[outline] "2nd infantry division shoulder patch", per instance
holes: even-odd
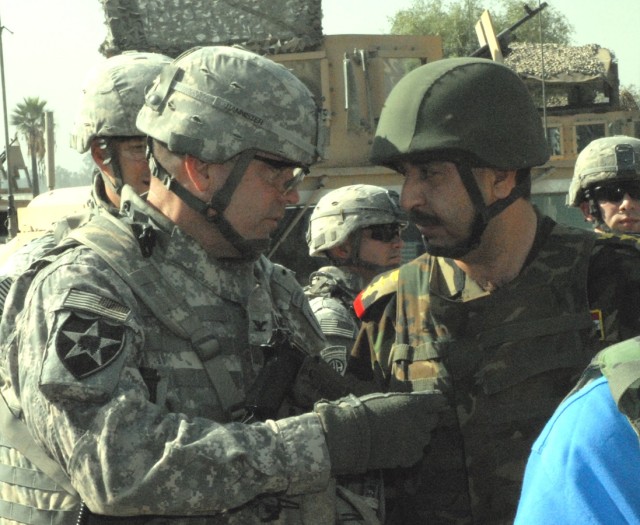
[[[78,379],[86,378],[107,366],[117,357],[122,350],[124,339],[124,327],[119,324],[112,324],[102,318],[98,318],[69,311],[68,317],[64,322],[56,335],[55,345],[57,353],[61,361],[69,372]]]

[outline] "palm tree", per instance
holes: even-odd
[[[45,124],[45,111],[46,101],[42,100],[38,97],[25,97],[22,103],[18,103],[11,116],[11,124],[17,127],[17,131],[24,137],[28,145],[28,152],[31,158],[32,188],[32,192],[34,197],[39,194],[38,164],[43,161],[45,154],[44,128]]]

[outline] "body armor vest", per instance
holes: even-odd
[[[340,359],[342,364],[338,370],[343,375],[346,364],[346,353],[352,346],[358,334],[360,323],[354,312],[352,304],[354,299],[362,286],[362,278],[354,273],[348,272],[340,268],[330,266],[321,268],[310,276],[311,283],[304,290],[314,314],[328,342],[334,347],[343,349]]]
[[[160,273],[158,263],[139,256],[140,247],[126,224],[109,216],[101,216],[81,229],[74,230],[67,239],[68,247],[84,244],[96,251],[134,291],[139,301],[141,319],[145,327],[146,351],[140,371],[156,404],[166,406],[169,410],[226,422],[241,417],[245,389],[256,376],[262,365],[260,345],[267,342],[273,324],[282,323],[310,349],[318,352],[323,340],[304,297],[291,272],[262,258],[252,266],[259,285],[251,290],[244,306],[220,296],[217,309],[209,302],[201,304],[179,291]],[[75,522],[80,508],[80,498],[64,483],[66,474],[47,470],[42,461],[42,452],[31,457],[5,439],[0,441],[0,516],[33,525],[64,525]],[[268,521],[275,523],[295,523],[306,513],[324,515],[327,508],[334,509],[335,501],[331,488],[323,495],[313,495],[306,505],[304,496],[295,502],[282,502],[276,497],[264,497],[239,511],[237,523]],[[217,517],[169,518],[172,523],[206,524],[217,522]],[[11,487],[16,484],[28,494],[23,505],[16,503]],[[6,412],[4,422],[26,430],[20,420]],[[19,400],[8,396],[13,415],[19,414]],[[138,523],[136,518],[122,518],[121,523]],[[34,277],[24,276],[24,291]],[[91,516],[89,523],[101,523],[101,517]],[[153,522],[153,517],[141,517],[139,523]],[[116,518],[104,518],[106,523],[117,522]],[[60,503],[63,499],[67,509],[60,510]],[[245,334],[240,337],[239,322]],[[226,523],[236,523],[231,519],[222,519]],[[246,308],[247,314],[235,311]],[[248,348],[240,348],[243,340]],[[31,499],[38,504],[29,505]]]
[[[536,257],[513,281],[494,292],[466,302],[439,292],[437,282],[442,279],[443,261],[425,256],[401,268],[397,295],[396,340],[389,357],[392,372],[390,388],[400,390],[437,387],[448,395],[452,408],[433,438],[423,464],[413,472],[416,493],[422,497],[408,512],[405,523],[510,523],[514,517],[525,463],[532,443],[548,418],[574,383],[577,376],[598,349],[586,291],[589,257],[595,237],[556,226]]]

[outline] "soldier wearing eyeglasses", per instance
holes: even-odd
[[[264,57],[233,46],[193,47],[165,66],[149,89],[135,123],[149,139],[150,188],[145,200],[126,184],[121,191],[120,215],[101,214],[69,233],[56,252],[12,285],[0,326],[0,379],[0,521],[31,524],[137,524],[210,525],[380,523],[384,510],[335,483],[338,476],[417,462],[444,403],[439,393],[350,395],[302,396],[298,379],[316,379],[302,373],[304,364],[327,372],[325,384],[345,382],[317,357],[326,341],[292,272],[262,255],[287,206],[298,201],[297,183],[322,154],[322,114],[311,92],[290,70]]]
[[[150,173],[146,158],[146,139],[135,125],[137,114],[144,102],[144,90],[158,74],[162,66],[170,62],[170,58],[156,53],[129,52],[110,58],[93,68],[86,76],[79,100],[79,105],[70,140],[72,147],[82,154],[89,152],[94,163],[93,183],[87,213],[66,218],[55,224],[50,232],[42,232],[41,236],[25,245],[23,240],[17,237],[2,250],[0,272],[0,288],[28,267],[30,263],[45,253],[64,237],[69,230],[85,222],[93,214],[102,211],[116,215],[120,205],[120,193],[124,184],[129,184],[137,193],[145,193],[149,187]],[[0,291],[0,303],[3,295]]]
[[[568,205],[580,208],[587,222],[592,223],[596,232],[640,234],[640,139],[627,136],[613,136],[594,140],[583,149],[576,160],[574,174],[567,197]]]
[[[328,193],[319,200],[311,215],[307,235],[307,242],[310,255],[328,259],[331,264],[321,268],[310,275],[310,283],[305,289],[312,309],[330,345],[323,352],[326,358],[340,373],[344,374],[348,353],[353,345],[360,328],[360,322],[353,309],[353,302],[357,295],[376,275],[399,266],[401,262],[403,242],[400,234],[407,224],[406,215],[399,206],[397,192],[373,185],[356,184],[339,188]]]

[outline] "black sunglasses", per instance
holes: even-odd
[[[599,201],[606,201],[614,203],[618,203],[622,201],[627,193],[632,199],[640,199],[640,181],[628,181],[615,184],[610,184],[601,186],[597,186],[592,190],[592,194],[595,199]]]
[[[392,241],[399,237],[403,226],[397,223],[390,223],[388,224],[374,225],[366,227],[371,231],[371,239],[378,241],[387,243]]]

